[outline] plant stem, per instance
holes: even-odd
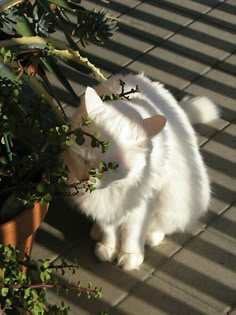
[[[40,289],[44,288],[53,289],[62,289],[77,290],[88,293],[94,294],[96,293],[96,289],[82,287],[79,285],[66,285],[55,283],[51,283],[41,282],[43,283],[29,284],[13,284],[9,286],[14,289],[19,289],[24,288],[24,289],[28,288],[33,289]],[[0,288],[4,288],[4,284],[0,284]]]
[[[4,140],[6,147],[8,158],[11,163],[12,160],[12,154],[9,143],[8,138],[8,137],[4,132],[3,138],[4,136]]]

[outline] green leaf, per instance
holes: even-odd
[[[86,65],[80,64],[77,62],[73,60],[65,58],[59,55],[58,58],[60,60],[67,65],[72,68],[79,71],[80,72],[87,75],[93,74],[93,70],[92,69],[87,67]]]
[[[94,134],[94,135],[97,139],[100,138],[101,134],[101,132],[100,131],[96,131]]]
[[[104,162],[100,162],[99,164],[99,168],[102,172],[103,171],[107,170],[107,167],[105,163]]]
[[[24,299],[26,299],[30,297],[31,289],[30,288],[26,288],[24,291]]]
[[[1,290],[1,294],[4,298],[8,293],[9,291],[9,288],[5,287],[4,286]]]
[[[101,180],[105,178],[105,175],[102,173],[97,173],[96,175],[96,179],[97,177],[100,181]]]
[[[95,168],[91,168],[89,171],[89,175],[93,176],[96,175],[96,169]]]
[[[82,129],[76,129],[74,132],[74,133],[76,137],[76,143],[79,145],[83,145],[85,141],[85,139],[84,134]]]
[[[102,153],[108,152],[107,151],[109,148],[110,142],[107,140],[106,140],[102,142]]]
[[[81,136],[76,138],[76,143],[79,145],[83,145],[85,141],[85,140],[84,136]]]
[[[73,49],[75,50],[55,50],[54,52],[58,59],[67,64],[73,68],[75,68],[79,71],[86,74],[90,74],[91,73],[97,80],[101,81],[105,81],[106,79],[102,73],[101,73],[100,69],[96,67],[86,58],[81,56],[78,51],[76,51],[74,47]]]
[[[17,76],[16,77],[15,73],[10,65],[6,64],[3,61],[3,57],[2,59],[0,55],[0,75],[1,77],[5,77],[11,80],[16,80]]]
[[[4,165],[7,165],[8,163],[8,161],[6,157],[5,156],[1,156],[0,159],[0,163]]]
[[[69,137],[71,138],[68,137],[65,142],[65,144],[68,146],[72,146],[70,145],[74,144],[74,142],[73,138]]]
[[[99,143],[96,139],[92,138],[91,142],[91,146],[94,147],[92,148],[99,147]]]
[[[65,133],[69,132],[70,128],[68,125],[62,125],[61,127],[64,131]]]
[[[97,183],[96,182],[96,178],[95,178],[91,176],[89,178],[89,182],[93,184]]]
[[[49,193],[48,193],[44,196],[43,200],[45,200],[43,201],[47,203],[52,201],[52,195]]]
[[[83,118],[82,121],[82,126],[89,126],[93,124],[93,120],[90,118]]]
[[[34,36],[35,34],[32,29],[27,19],[23,16],[22,16],[18,19],[17,23],[16,28],[17,33],[21,35],[22,36],[31,37],[29,36]]]
[[[64,74],[58,66],[56,62],[54,57],[48,57],[46,58],[41,58],[41,60],[45,66],[50,72],[54,74],[54,75],[58,80],[73,96],[73,97],[78,98],[77,94],[76,94],[71,85],[67,79]]]
[[[46,269],[50,266],[50,261],[49,260],[45,260],[43,263],[43,268]]]
[[[38,184],[36,188],[36,190],[40,193],[41,193],[45,192],[46,186],[45,188],[45,184],[41,182],[41,183]]]
[[[6,299],[5,302],[6,306],[10,307],[12,304],[12,303],[11,299]]]

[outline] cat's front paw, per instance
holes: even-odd
[[[100,260],[106,262],[104,261],[110,262],[114,261],[116,258],[118,253],[117,249],[113,248],[99,242],[96,245],[95,250],[95,254],[99,259]]]
[[[152,247],[159,245],[163,240],[165,236],[165,233],[161,231],[153,231],[147,235],[146,244]]]
[[[120,253],[118,257],[118,266],[124,269],[125,270],[131,270],[138,269],[138,268],[142,263],[144,259],[144,255],[141,253]]]

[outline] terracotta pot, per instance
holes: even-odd
[[[26,253],[30,255],[35,234],[45,217],[48,209],[48,205],[43,205],[39,203],[35,203],[34,207],[30,209],[26,209],[20,213],[12,219],[0,225],[0,242],[4,245],[8,245],[17,246],[20,251],[22,259],[24,258],[24,254]]]

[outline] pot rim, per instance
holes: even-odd
[[[25,209],[14,217],[6,222],[0,225],[0,241],[5,245],[16,245],[23,240],[26,239],[38,229],[45,217],[49,206],[49,204],[43,204],[36,202],[32,208]]]

